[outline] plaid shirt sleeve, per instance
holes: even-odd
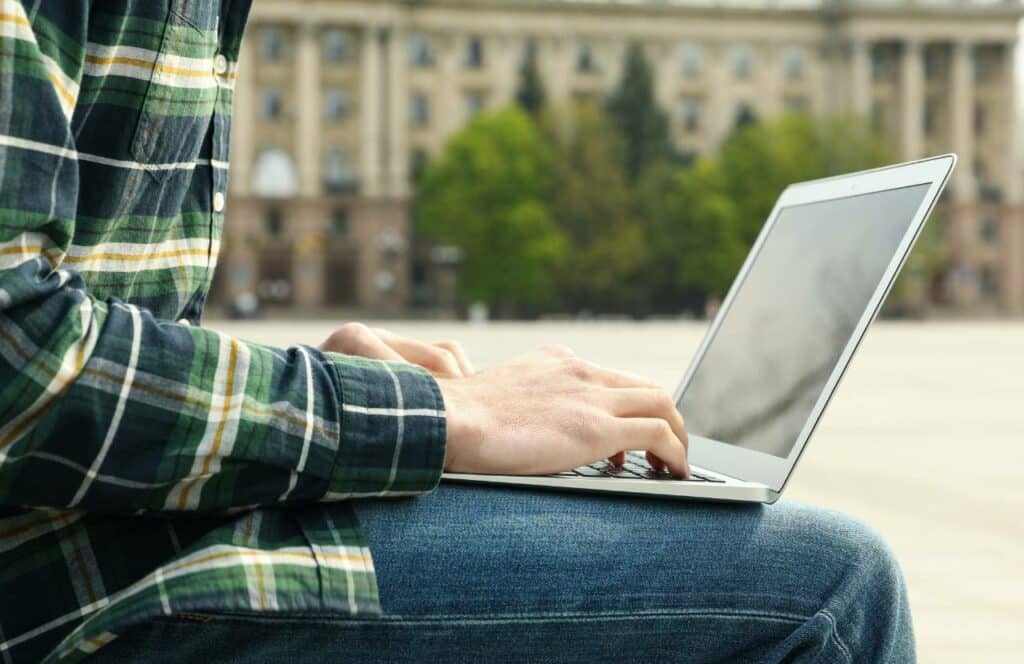
[[[103,195],[83,185],[71,116],[86,56],[87,2],[53,2],[67,19],[59,30],[40,30],[46,17],[29,19],[21,2],[1,0],[5,31],[0,32],[0,381],[0,506],[75,508],[93,512],[197,511],[216,512],[247,506],[346,499],[355,496],[413,494],[428,491],[439,481],[445,450],[444,406],[435,381],[425,372],[409,365],[369,361],[299,346],[284,350],[248,343],[211,330],[158,318],[143,306],[95,296],[68,259],[75,237],[89,221],[77,218],[79,197]]]

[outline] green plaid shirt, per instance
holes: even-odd
[[[380,611],[370,553],[349,506],[331,503],[354,497],[417,494],[431,490],[440,479],[446,434],[443,402],[434,379],[419,369],[321,352],[311,347],[276,349],[242,341],[197,325],[218,253],[228,172],[229,125],[235,64],[250,0],[0,0],[0,662],[76,659],[105,645],[127,627],[163,614],[292,611],[372,615]]]

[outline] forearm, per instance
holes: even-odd
[[[434,379],[420,369],[325,353],[301,345],[284,351],[248,343],[211,330],[158,320],[144,310],[117,302],[100,302],[88,296],[76,275],[62,284],[39,264],[0,274],[0,289],[34,296],[11,303],[0,314],[4,349],[0,362],[0,466],[0,503],[122,512],[161,510],[219,511],[247,505],[342,499],[349,496],[417,493],[431,489],[438,481],[444,456],[444,407]],[[26,279],[38,282],[34,288],[22,283]]]

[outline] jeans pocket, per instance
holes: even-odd
[[[140,57],[152,58],[149,81],[132,141],[132,157],[141,164],[162,166],[166,168],[147,169],[158,179],[163,179],[169,172],[192,163],[198,156],[214,110],[218,83],[214,70],[214,58],[217,46],[215,3],[198,3],[193,0],[169,0],[158,48],[154,51],[140,50]]]

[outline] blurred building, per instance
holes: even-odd
[[[678,149],[696,154],[715,149],[742,115],[765,117],[788,110],[822,114],[862,113],[886,131],[906,159],[955,150],[962,160],[944,202],[953,266],[931,294],[968,310],[1024,311],[1024,216],[1021,204],[1016,58],[1020,2],[809,0],[425,0],[414,1],[260,0],[255,3],[237,79],[233,140],[230,217],[215,292],[222,299],[250,290],[271,301],[303,307],[346,305],[382,312],[441,301],[448,295],[458,252],[421,246],[409,228],[411,180],[445,140],[478,112],[512,104],[525,54],[535,54],[550,102],[602,98],[616,85],[628,42],[643,43],[656,74],[657,100],[669,112]]]

